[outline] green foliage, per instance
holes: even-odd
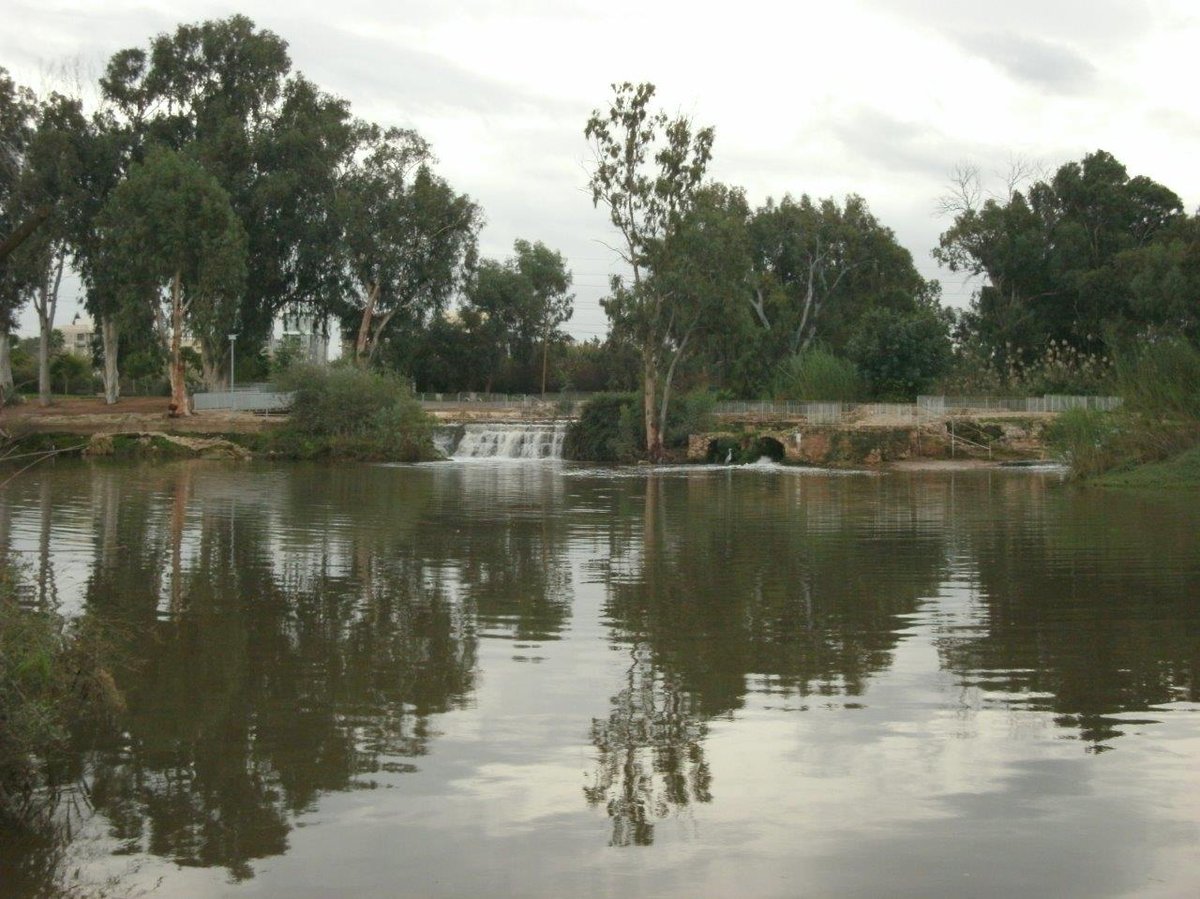
[[[1126,457],[1121,446],[1127,423],[1122,417],[1098,411],[1078,409],[1065,412],[1058,416],[1046,429],[1046,438],[1050,446],[1068,462],[1075,477],[1086,478],[1100,474],[1122,463]]]
[[[70,624],[53,612],[23,608],[18,601],[17,576],[10,564],[0,565],[0,723],[0,829],[29,827],[41,810],[36,791],[43,785],[42,768],[68,747],[71,731],[84,723],[106,719],[123,708],[123,699],[105,665],[110,646],[96,631]]]
[[[635,420],[640,410],[639,397],[633,393],[596,395],[583,404],[578,419],[569,425],[564,438],[563,457],[570,460],[612,463],[634,461],[636,446],[630,447],[631,418]]]
[[[645,429],[640,398],[635,394],[612,393],[594,396],[582,405],[579,418],[569,426],[564,438],[563,455],[569,460],[615,463],[630,463],[646,457]],[[717,398],[705,391],[681,395],[672,405],[665,430],[667,448],[678,449],[685,447],[691,434],[708,430],[711,425],[711,412]]]
[[[80,393],[92,393],[94,387],[93,368],[89,360],[71,353],[59,353],[51,359],[50,369],[52,382],[63,394]]]
[[[1047,435],[1051,443],[1069,462],[1075,477],[1090,478],[1109,472],[1128,472],[1141,465],[1167,460],[1200,444],[1200,351],[1184,340],[1166,339],[1152,342],[1118,356],[1116,368],[1118,388],[1125,404],[1115,413],[1075,411],[1063,414],[1048,428]],[[1150,474],[1142,482],[1149,486]]]
[[[410,327],[423,324],[443,309],[474,263],[477,235],[482,223],[480,209],[465,195],[459,195],[433,171],[431,149],[420,136],[410,130],[369,128],[363,134],[363,160],[349,171],[338,194],[337,214],[343,223],[347,267],[357,289],[340,310],[345,329],[357,334],[356,355],[362,363],[375,357],[391,323],[396,319]]]
[[[1118,354],[1116,372],[1118,390],[1129,411],[1160,420],[1200,422],[1200,350],[1185,340],[1166,338],[1142,344],[1131,351]]]
[[[301,361],[303,353],[301,338],[297,335],[285,335],[276,346],[269,359],[268,370],[272,377],[276,377],[287,371]]]
[[[322,458],[339,457],[369,460],[414,461],[436,458],[432,443],[433,422],[423,411],[405,384],[396,377],[345,365],[330,366],[297,365],[280,375],[276,382],[279,390],[294,392],[293,406],[287,425],[278,432],[277,452],[300,458]]]
[[[696,344],[696,331],[709,325],[715,309],[729,296],[724,284],[741,241],[700,239],[707,230],[728,237],[732,214],[745,203],[739,192],[715,186],[704,191],[701,186],[711,155],[713,128],[695,129],[689,119],[649,110],[656,89],[651,83],[613,85],[614,98],[608,111],[594,110],[585,127],[585,136],[592,142],[594,162],[589,181],[594,205],[606,207],[611,223],[622,236],[633,275],[630,285],[615,277],[602,304],[615,329],[638,348],[643,362],[642,404],[647,419],[646,451],[655,461],[662,455],[671,381],[677,361]]]
[[[776,398],[793,401],[838,401],[853,402],[861,399],[865,392],[863,380],[854,364],[848,360],[837,356],[818,345],[791,356],[782,365],[776,375],[772,392]]]
[[[882,399],[913,400],[949,368],[952,353],[947,319],[928,308],[906,313],[881,308],[868,310],[861,318],[847,347],[847,354],[866,380],[871,394]]]
[[[1113,368],[1107,355],[1079,350],[1064,341],[1050,340],[1042,352],[1025,362],[1019,354],[991,354],[978,339],[970,338],[956,349],[948,370],[938,381],[932,392],[950,395],[992,395],[1037,396],[1048,394],[1087,395],[1106,395],[1115,392]]]
[[[1010,192],[1007,200],[990,199],[979,205],[980,187],[968,177],[960,196],[948,204],[957,212],[952,227],[942,234],[934,256],[952,271],[987,276],[965,324],[1003,371],[1013,360],[1024,365],[1041,353],[1048,340],[1064,341],[1079,351],[1096,354],[1104,350],[1104,335],[1112,331],[1129,334],[1150,325],[1195,326],[1198,316],[1181,289],[1197,283],[1187,247],[1196,234],[1188,234],[1179,196],[1144,176],[1130,177],[1124,166],[1108,153],[1099,151],[1060,167],[1053,177]],[[1169,253],[1149,249],[1159,240],[1175,243]]]
[[[1164,461],[1149,463],[1132,469],[1110,472],[1097,479],[1096,483],[1105,486],[1151,489],[1161,489],[1200,488],[1200,447],[1194,447]]]

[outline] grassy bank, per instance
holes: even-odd
[[[1151,342],[1117,361],[1118,392],[1125,401],[1120,411],[1110,413],[1076,410],[1062,414],[1046,433],[1051,446],[1070,464],[1074,478],[1111,486],[1170,487],[1199,485],[1197,458],[1200,453],[1200,351],[1182,339]]]
[[[1165,461],[1140,465],[1130,469],[1111,471],[1094,479],[1094,483],[1102,486],[1157,489],[1200,488],[1200,445]]]

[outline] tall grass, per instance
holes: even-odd
[[[1139,414],[1183,422],[1200,420],[1200,350],[1183,339],[1168,339],[1145,344],[1134,351],[1118,355],[1116,365],[1117,388],[1129,410]]]
[[[1182,339],[1153,341],[1118,356],[1115,365],[1117,388],[1125,403],[1116,414],[1077,410],[1062,414],[1047,431],[1049,442],[1069,461],[1074,477],[1088,478],[1115,471],[1123,471],[1176,456],[1200,445],[1200,351]]]

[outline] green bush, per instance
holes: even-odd
[[[579,418],[568,427],[564,440],[563,457],[570,460],[612,463],[630,463],[645,457],[646,436],[641,394],[611,393],[594,396],[582,405]],[[715,397],[704,390],[678,396],[670,402],[663,445],[671,450],[686,447],[689,435],[709,429]]]
[[[569,425],[564,437],[563,454],[565,458],[573,460],[611,463],[632,461],[637,456],[631,444],[634,438],[632,420],[636,419],[640,409],[640,396],[629,393],[609,393],[596,395],[584,403],[580,411],[580,417]]]
[[[862,398],[864,391],[863,380],[853,363],[835,355],[821,347],[813,347],[788,358],[782,365],[776,376],[773,389],[774,396],[781,400],[804,401],[836,401],[853,402]]]
[[[298,458],[349,458],[367,460],[418,461],[437,457],[432,442],[433,419],[426,415],[405,384],[396,377],[345,365],[331,366],[297,365],[280,374],[275,383],[280,390],[294,393],[293,406],[287,425],[279,431],[275,449],[282,454]]]
[[[17,601],[14,571],[10,565],[0,565],[0,829],[30,826],[43,808],[38,798],[43,767],[69,748],[70,733],[84,724],[106,720],[124,707],[122,698],[104,663],[110,645],[97,632],[68,622],[54,613],[23,608]]]

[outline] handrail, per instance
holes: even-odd
[[[948,421],[949,426],[948,431],[950,438],[951,456],[954,457],[954,448],[956,440],[970,446],[986,451],[990,460],[993,456],[993,449],[990,443],[985,445],[957,435],[954,430],[954,418],[950,417]]]

